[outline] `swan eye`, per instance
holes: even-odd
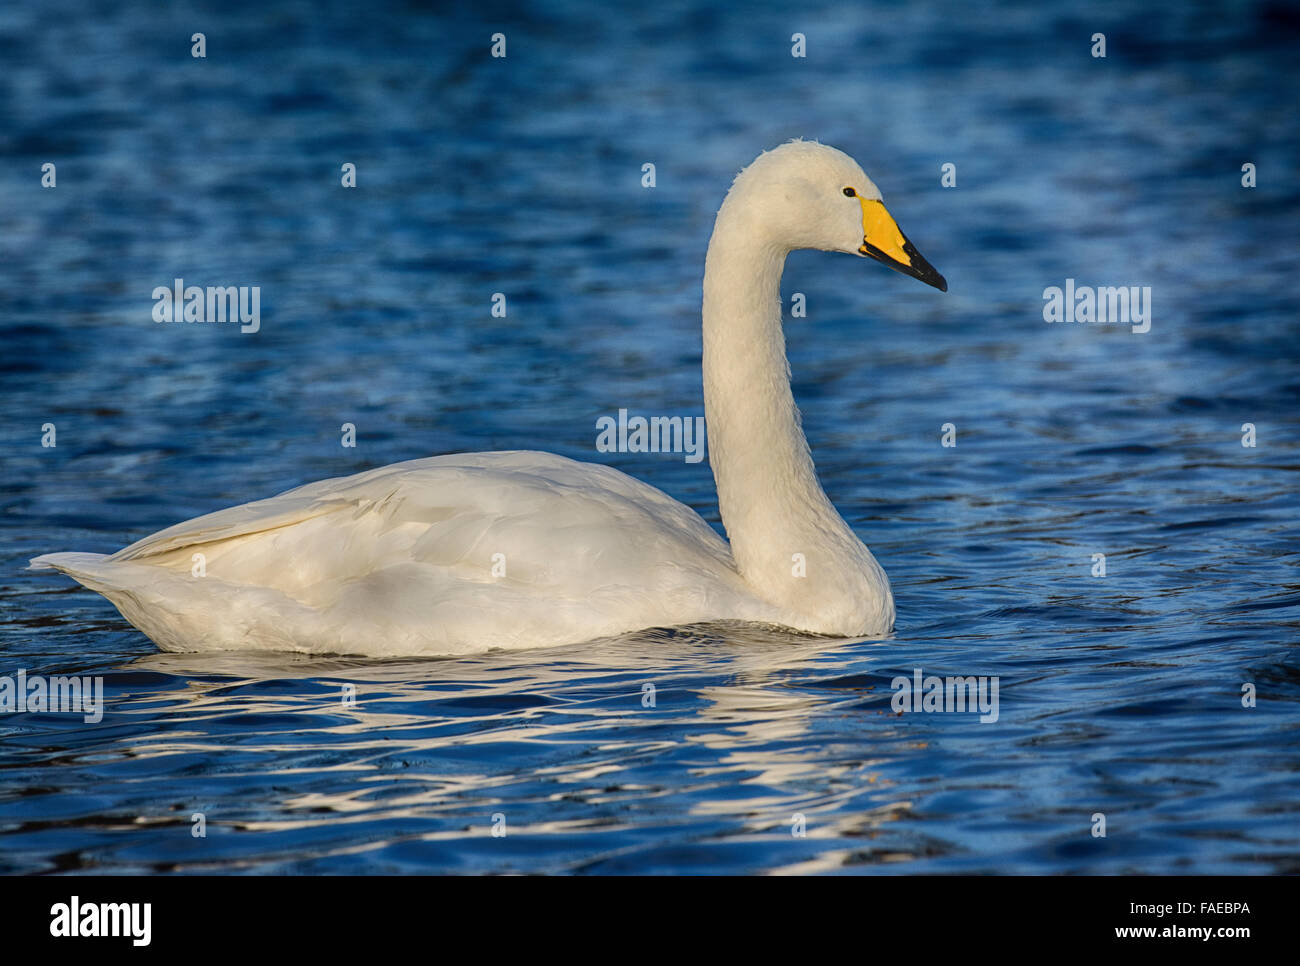
[[[855,197],[856,193],[855,189],[851,187],[844,187],[843,190],[843,194],[847,197]]]

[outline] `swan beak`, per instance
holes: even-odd
[[[901,273],[917,279],[942,291],[947,292],[946,280],[916,249],[898,227],[895,221],[881,202],[859,197],[863,211],[863,244],[858,250],[859,254],[876,260]]]

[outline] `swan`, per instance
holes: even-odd
[[[946,281],[916,250],[886,209],[876,186],[850,156],[827,145],[798,139],[763,153],[736,177],[718,212],[706,256],[703,290],[703,379],[708,448],[728,544],[690,507],[611,467],[530,451],[454,454],[414,460],[314,483],[176,524],[109,555],[71,552],[36,556],[30,567],[59,571],[102,595],[163,651],[274,651],[371,656],[443,656],[580,643],[636,630],[717,621],[755,622],[820,635],[881,637],[893,630],[895,607],[887,575],[830,502],[820,485],[792,394],[781,323],[780,278],[789,251],[814,248],[870,258],[946,292]]]

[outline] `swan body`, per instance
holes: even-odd
[[[818,248],[869,257],[945,290],[946,284],[904,237],[880,202],[879,191],[850,157],[828,146],[796,140],[764,154],[738,176],[718,214],[705,269],[703,370],[710,458],[729,544],[689,507],[615,469],[538,452],[459,454],[415,460],[312,484],[174,525],[110,555],[59,552],[35,558],[32,567],[58,570],[102,594],[164,651],[272,650],[381,656],[446,655],[574,643],[650,627],[723,620],[761,622],[819,634],[884,636],[896,616],[888,578],[821,490],[792,396],[782,333],[779,286],[785,255],[794,248]]]

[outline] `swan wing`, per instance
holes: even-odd
[[[273,497],[184,521],[107,556],[55,553],[33,563],[58,568],[109,597],[130,620],[166,649],[265,648],[371,654],[440,654],[574,642],[645,627],[726,618],[761,620],[768,617],[737,575],[728,546],[695,512],[652,487],[609,467],[531,451],[443,456],[401,463],[347,477],[318,481]]]

